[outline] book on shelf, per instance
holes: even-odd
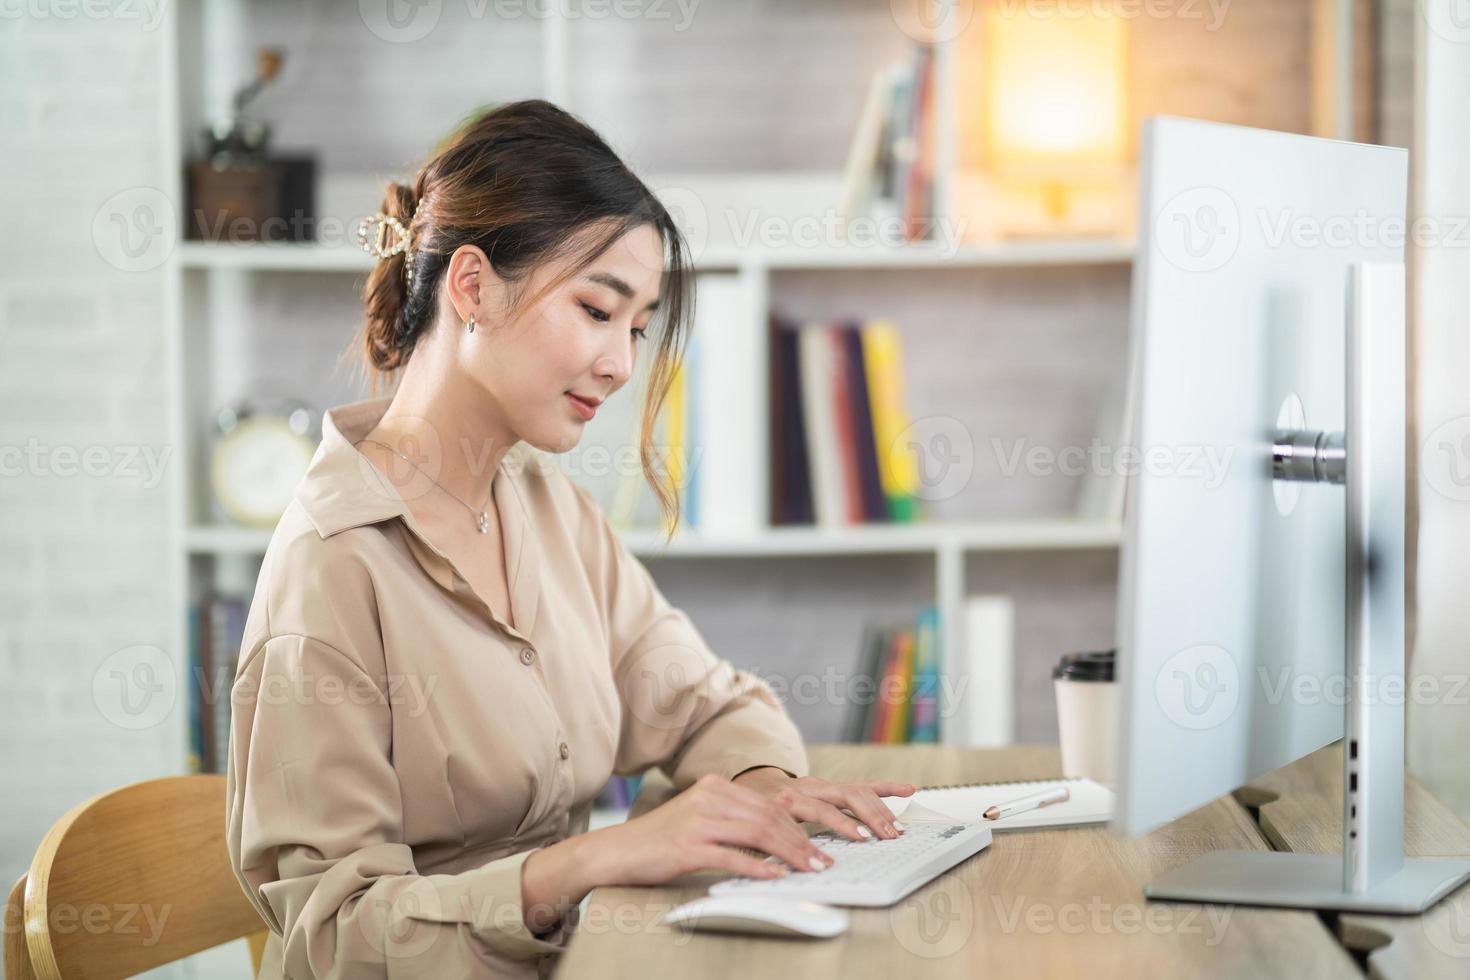
[[[594,806],[601,809],[628,810],[639,791],[643,777],[642,773],[631,775],[612,775],[595,800]]]
[[[231,693],[248,609],[248,600],[241,596],[223,595],[211,592],[191,603],[188,615],[191,648],[189,654],[190,673],[188,682],[190,728],[188,761],[191,771],[209,773],[225,772],[229,742]]]
[[[942,667],[939,611],[934,604],[922,608],[913,622],[871,623],[864,627],[857,677],[871,684],[872,697],[854,697],[844,723],[844,737],[846,741],[893,744],[938,742],[940,738],[939,692]]]
[[[828,527],[869,523],[908,523],[917,520],[917,460],[900,439],[909,422],[904,407],[901,346],[897,329],[888,321],[797,324],[773,312],[769,320],[770,454],[770,521],[772,525],[811,524]]]
[[[936,207],[942,196],[935,188],[946,176],[936,172],[935,61],[933,45],[917,41],[909,57],[879,69],[871,78],[861,114],[855,128],[844,171],[840,210],[846,221],[868,217],[883,224],[898,223],[907,242],[933,239]]]

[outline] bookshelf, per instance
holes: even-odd
[[[952,251],[922,243],[900,247],[828,246],[816,249],[721,246],[706,249],[695,266],[700,272],[752,270],[762,272],[789,270],[1001,268],[1035,266],[1118,265],[1132,262],[1133,242],[1121,238],[998,242],[986,244],[965,244]],[[223,244],[188,242],[179,245],[179,261],[183,269],[366,274],[374,259],[354,246],[271,243]]]
[[[630,551],[641,558],[761,558],[906,554],[927,555],[984,553],[1023,550],[1078,550],[1112,548],[1120,541],[1121,525],[1110,521],[1071,519],[1048,521],[1008,521],[857,526],[837,531],[793,527],[771,528],[745,537],[713,537],[686,531],[667,544],[652,531],[628,530],[622,536]],[[249,556],[263,554],[272,532],[258,529],[223,526],[195,526],[186,530],[186,547],[192,556]]]
[[[437,25],[422,38],[383,38],[380,24],[328,21],[279,0],[252,5],[248,17],[223,0],[185,0],[167,13],[171,55],[164,94],[168,155],[183,160],[204,120],[249,72],[252,51],[262,43],[286,43],[289,58],[277,92],[261,96],[260,111],[277,122],[277,146],[320,150],[319,212],[349,231],[320,244],[176,244],[166,266],[170,430],[180,466],[172,468],[170,537],[180,674],[188,670],[188,608],[203,591],[250,588],[270,533],[230,525],[208,497],[208,420],[218,406],[259,391],[304,395],[318,410],[367,396],[334,370],[357,322],[356,293],[373,260],[348,241],[357,217],[377,210],[383,181],[417,158],[473,104],[535,96],[550,98],[591,122],[658,192],[701,211],[692,241],[698,271],[733,288],[741,323],[761,336],[754,354],[764,363],[766,312],[786,302],[819,315],[861,311],[887,295],[931,304],[913,319],[961,319],[951,330],[979,335],[1028,314],[1029,295],[1077,293],[1074,307],[1052,311],[1053,322],[1076,321],[1073,337],[1106,336],[1101,355],[1067,369],[1094,377],[1063,409],[1090,426],[1098,389],[1117,373],[1133,244],[1128,237],[1006,241],[976,232],[949,243],[871,244],[741,234],[747,215],[786,230],[820,226],[839,198],[848,141],[871,72],[911,50],[913,39],[895,27],[889,3],[817,3],[750,14],[733,4],[706,10],[686,32],[638,19],[576,24],[554,14],[476,25],[471,8],[443,5]],[[725,657],[750,667],[757,653],[715,611],[728,595],[760,596],[761,582],[802,578],[772,618],[817,641],[788,641],[807,667],[856,655],[856,620],[867,608],[933,602],[950,624],[976,581],[1006,580],[1011,561],[1036,581],[1036,562],[1085,556],[1093,597],[1112,589],[1110,565],[1121,534],[1115,518],[1076,516],[1069,485],[950,507],[935,523],[824,528],[757,527],[743,534],[682,534],[667,547],[649,532],[626,531],[625,540]],[[944,39],[936,48],[937,144],[940,159],[959,172],[966,52]],[[842,67],[780,78],[748,56],[754,52]],[[962,383],[925,384],[925,360],[908,382],[944,399],[973,399]],[[759,432],[766,432],[766,378],[754,376],[747,385]],[[1091,598],[1083,603],[1078,636],[1112,628]],[[1024,358],[1053,358],[1047,337],[1021,341]],[[1071,378],[1037,385],[1031,397],[1048,398],[1074,387]],[[959,630],[944,630],[944,658],[957,663]],[[995,307],[971,310],[974,291],[1000,297]],[[837,730],[830,717],[817,717],[809,739]],[[1069,592],[1046,610],[1070,619]],[[430,80],[424,87],[393,84],[409,74]],[[163,192],[181,203],[184,189],[177,178]],[[1028,402],[1023,392],[1016,410],[1054,411]],[[180,719],[180,760],[186,757],[188,732]],[[371,61],[381,72],[342,71]],[[679,85],[692,72],[709,84]],[[1082,321],[1101,309],[1098,330]]]

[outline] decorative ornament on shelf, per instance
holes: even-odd
[[[250,105],[279,75],[286,55],[282,47],[261,47],[256,54],[256,76],[233,95],[230,114],[211,119],[201,132],[202,157],[186,162],[188,208],[185,235],[186,239],[229,242],[270,241],[304,242],[316,240],[315,187],[316,157],[306,154],[283,155],[270,153],[271,126],[248,110]]]
[[[214,497],[229,518],[247,527],[273,528],[292,500],[295,489],[313,458],[318,440],[313,436],[319,424],[318,414],[296,401],[284,400],[268,409],[237,402],[217,412],[211,458],[211,484]]]

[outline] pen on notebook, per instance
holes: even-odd
[[[1070,793],[1068,787],[1059,787],[1012,801],[1008,803],[991,806],[984,811],[983,817],[988,820],[996,820],[1069,799]]]

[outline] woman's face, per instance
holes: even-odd
[[[639,349],[657,303],[664,263],[662,240],[653,225],[644,225],[627,232],[591,264],[562,283],[506,324],[504,309],[494,309],[494,302],[505,295],[500,289],[482,290],[482,300],[488,303],[477,319],[491,328],[461,337],[461,349],[469,351],[470,366],[515,436],[546,452],[565,452],[575,447],[598,405],[625,385],[633,374]],[[533,274],[522,295],[530,298],[570,265],[570,260],[548,263]]]

